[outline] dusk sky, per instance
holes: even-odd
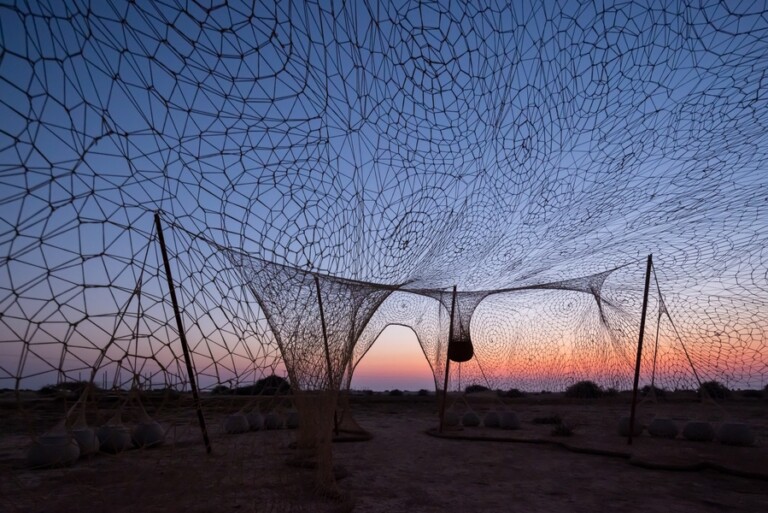
[[[205,8],[198,4],[52,1],[0,4],[0,388],[42,384],[94,373],[124,385],[136,373],[160,385],[185,381],[179,343],[154,226],[154,213],[160,211],[199,379],[205,385],[250,382],[287,364],[304,387],[339,383],[347,358],[360,359],[354,388],[432,389],[444,366],[449,290],[457,286],[460,328],[472,333],[477,357],[463,368],[466,379],[494,379],[494,386],[556,387],[594,374],[603,385],[625,386],[637,335],[645,257],[654,254],[653,321],[665,359],[644,362],[644,380],[657,370],[669,386],[693,386],[692,367],[735,386],[763,386],[768,380],[768,82],[768,15],[760,4],[632,2],[245,2]],[[329,337],[323,338],[318,297],[324,297]],[[372,347],[379,329],[397,321],[416,331],[389,327]],[[397,285],[422,299],[390,294]]]
[[[432,372],[415,335],[411,329],[400,326],[391,326],[384,331],[379,339],[357,367],[352,382],[352,388],[359,390],[369,389],[379,391],[397,389],[415,391],[422,389],[433,391],[435,387]]]

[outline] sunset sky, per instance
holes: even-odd
[[[221,382],[246,383],[276,369],[277,343],[252,295],[284,316],[273,323],[286,331],[319,333],[317,312],[292,307],[302,294],[314,302],[314,291],[276,280],[272,298],[253,282],[271,268],[397,287],[474,292],[582,279],[589,309],[575,309],[571,294],[528,294],[479,314],[472,335],[489,371],[511,375],[524,364],[531,373],[559,367],[548,351],[565,339],[592,352],[563,351],[573,367],[598,368],[617,344],[622,365],[632,357],[644,274],[636,273],[614,287],[614,298],[591,275],[642,261],[652,252],[661,289],[678,301],[670,304],[696,363],[714,378],[761,385],[768,379],[768,214],[768,17],[762,3],[560,2],[231,2],[206,9],[197,2],[51,2],[0,4],[0,387],[35,386],[98,372],[156,374],[158,384],[180,375],[180,345],[152,220],[159,211],[167,231],[173,269],[200,379],[207,388]],[[432,373],[412,331],[389,327],[358,366],[353,386],[360,389],[433,389]],[[605,300],[616,329],[598,341],[594,295]],[[251,275],[228,251],[244,253],[265,264]],[[337,328],[353,317],[347,297],[338,300]],[[674,352],[674,368],[685,374],[687,359]],[[350,344],[346,330],[336,343]]]
[[[352,382],[352,388],[360,390],[368,389],[378,391],[397,389],[413,391],[423,389],[434,390],[434,380],[428,363],[413,331],[407,327],[393,325],[385,329],[357,367]]]

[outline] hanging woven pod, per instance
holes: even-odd
[[[687,422],[683,429],[682,434],[684,438],[691,441],[706,442],[712,441],[715,437],[715,432],[713,427],[709,422],[703,421],[694,421],[696,420]]]
[[[476,413],[472,411],[468,411],[463,415],[462,420],[462,425],[466,427],[477,427],[480,425],[481,421],[480,417]]]
[[[81,405],[77,419],[72,426],[71,431],[72,435],[78,443],[80,451],[80,456],[89,456],[98,452],[100,448],[100,443],[95,429],[88,427],[85,416],[85,403]]]
[[[30,467],[35,468],[47,468],[73,465],[80,455],[80,450],[77,442],[70,433],[66,432],[65,421],[62,421],[49,431],[37,438],[30,447],[27,454],[27,461]]]
[[[149,416],[139,399],[137,397],[137,402],[139,410],[139,418],[138,423],[134,428],[132,432],[132,440],[134,445],[138,448],[148,448],[160,446],[165,442],[165,432],[161,425]]]
[[[515,430],[520,429],[520,422],[518,417],[515,412],[507,411],[503,411],[500,415],[500,428],[510,430]]]
[[[474,355],[473,345],[468,331],[459,326],[458,333],[454,333],[449,341],[448,348],[448,358],[452,361],[460,363],[470,360]]]
[[[284,426],[284,422],[282,417],[278,413],[274,412],[268,412],[264,417],[264,428],[268,430],[282,429]]]
[[[97,433],[100,443],[100,451],[116,454],[122,452],[130,448],[132,442],[129,428],[122,424],[121,411],[119,411],[104,425],[99,428]]]
[[[497,428],[501,427],[501,422],[499,413],[495,411],[490,411],[486,413],[483,421],[483,425],[487,428]]]
[[[629,436],[630,432],[630,417],[625,416],[620,418],[617,427],[617,432],[619,436],[625,437]],[[636,418],[633,425],[632,434],[634,436],[639,436],[643,430],[643,426],[637,418]]]
[[[458,427],[460,424],[461,418],[457,412],[453,411],[448,411],[444,413],[443,422],[444,427]]]
[[[83,393],[77,402],[70,410],[67,415],[68,422],[72,417],[76,409],[77,411],[77,417],[71,425],[71,433],[78,444],[80,452],[80,457],[89,456],[98,453],[100,447],[100,443],[94,428],[88,426],[86,418],[86,402],[89,388],[87,386]]]
[[[648,433],[652,436],[658,438],[665,438],[674,439],[678,434],[679,430],[676,424],[670,418],[661,418],[657,417],[651,421],[647,428]]]
[[[245,414],[241,412],[236,412],[238,413],[231,414],[226,417],[223,428],[225,433],[230,434],[239,434],[248,432],[250,429],[250,424]]]
[[[720,442],[727,445],[744,446],[750,446],[754,444],[755,440],[755,436],[750,427],[746,423],[729,422],[721,424],[717,437]]]
[[[285,429],[298,429],[300,422],[299,412],[294,409],[289,409],[285,414]]]
[[[246,414],[246,418],[248,422],[250,431],[257,431],[263,429],[264,425],[264,417],[258,410],[254,410]]]

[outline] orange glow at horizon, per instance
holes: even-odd
[[[431,369],[414,332],[409,328],[401,326],[391,325],[384,330],[368,352],[362,359],[355,370],[351,385],[353,389],[370,389],[379,391],[392,389],[413,390],[425,389],[434,391],[434,379]]]
[[[535,329],[524,326],[507,337],[487,335],[481,329],[474,339],[477,363],[465,363],[462,386],[475,383],[496,388],[545,389],[558,390],[572,382],[584,379],[594,380],[605,386],[627,387],[633,377],[638,335],[627,329],[621,338],[613,339],[599,330],[590,338],[582,332],[564,329],[554,323],[540,322]],[[697,376],[701,381],[718,380],[733,388],[764,388],[765,357],[759,353],[763,339],[731,336],[741,330],[733,328],[721,340],[706,327],[681,325],[682,342],[665,322],[662,326],[656,349],[655,326],[646,326],[640,381],[641,386],[650,382],[654,371],[654,355],[656,351],[655,385],[662,388],[695,388]],[[384,330],[357,367],[351,384],[353,389],[392,390],[435,390],[433,373],[413,331],[400,325],[391,325]],[[192,328],[190,334],[193,341],[193,358],[203,387],[223,383],[235,386],[252,383],[267,373],[286,374],[277,349],[273,348],[254,364],[243,343],[230,342],[224,335],[209,345],[201,345],[202,336]],[[180,376],[185,376],[179,366],[178,339],[166,342],[158,336],[152,339],[141,338],[135,347],[142,356],[137,357],[143,375],[158,374],[156,384],[162,384],[165,379],[156,364],[161,364]],[[25,381],[24,386],[42,386],[58,379],[48,361],[53,361],[58,353],[47,355],[54,346],[40,346],[37,354],[30,357],[26,368],[31,377]],[[71,344],[73,357],[66,359],[65,369],[72,369],[69,378],[74,379],[90,359],[91,347],[81,348],[79,343]],[[111,375],[125,345],[115,343],[109,355],[111,364],[102,366]],[[148,347],[149,342],[166,344],[170,349],[160,352]],[[458,376],[458,367],[452,367],[451,380]],[[48,372],[38,379],[33,373]],[[147,358],[154,352],[158,359]],[[127,366],[122,372],[132,372]]]

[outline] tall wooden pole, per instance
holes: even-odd
[[[634,380],[628,439],[628,445],[632,444],[635,421],[637,396],[641,363],[642,348],[643,342],[649,292],[650,282],[650,277],[652,269],[652,254],[648,254],[644,293],[640,325]]]
[[[332,389],[334,384],[333,382],[332,365],[329,352],[329,347],[327,333],[327,329],[325,321],[319,277],[314,274],[314,279],[316,284],[316,288],[321,324],[327,368],[329,384]]]
[[[662,318],[661,309],[661,304],[660,306],[660,310],[656,320],[657,322],[657,326],[655,337],[655,343],[653,360],[651,382],[651,393],[655,402],[656,398],[655,377],[656,368],[658,351],[658,342],[660,330],[661,316]]]
[[[330,355],[326,324],[324,314],[319,277],[314,274],[314,278],[316,285],[317,296],[320,316],[323,339],[326,359],[329,384],[332,391],[335,389],[335,384],[332,371],[333,371]],[[334,433],[338,436],[339,432],[338,419],[335,409],[334,411]]]
[[[195,374],[193,368],[187,341],[173,282],[171,270],[160,219],[159,213],[157,211],[154,216],[157,234],[162,256],[171,299],[186,365],[189,380],[197,412],[198,419],[200,426],[207,453],[210,454],[212,450],[202,409],[197,387]]]
[[[444,381],[443,401],[440,408],[439,431],[442,434],[444,423],[444,417],[448,396],[448,387],[450,364],[449,349],[453,334],[453,324],[457,290],[455,285],[452,292],[452,298],[450,314],[449,329],[449,334],[446,349],[446,363]]]

